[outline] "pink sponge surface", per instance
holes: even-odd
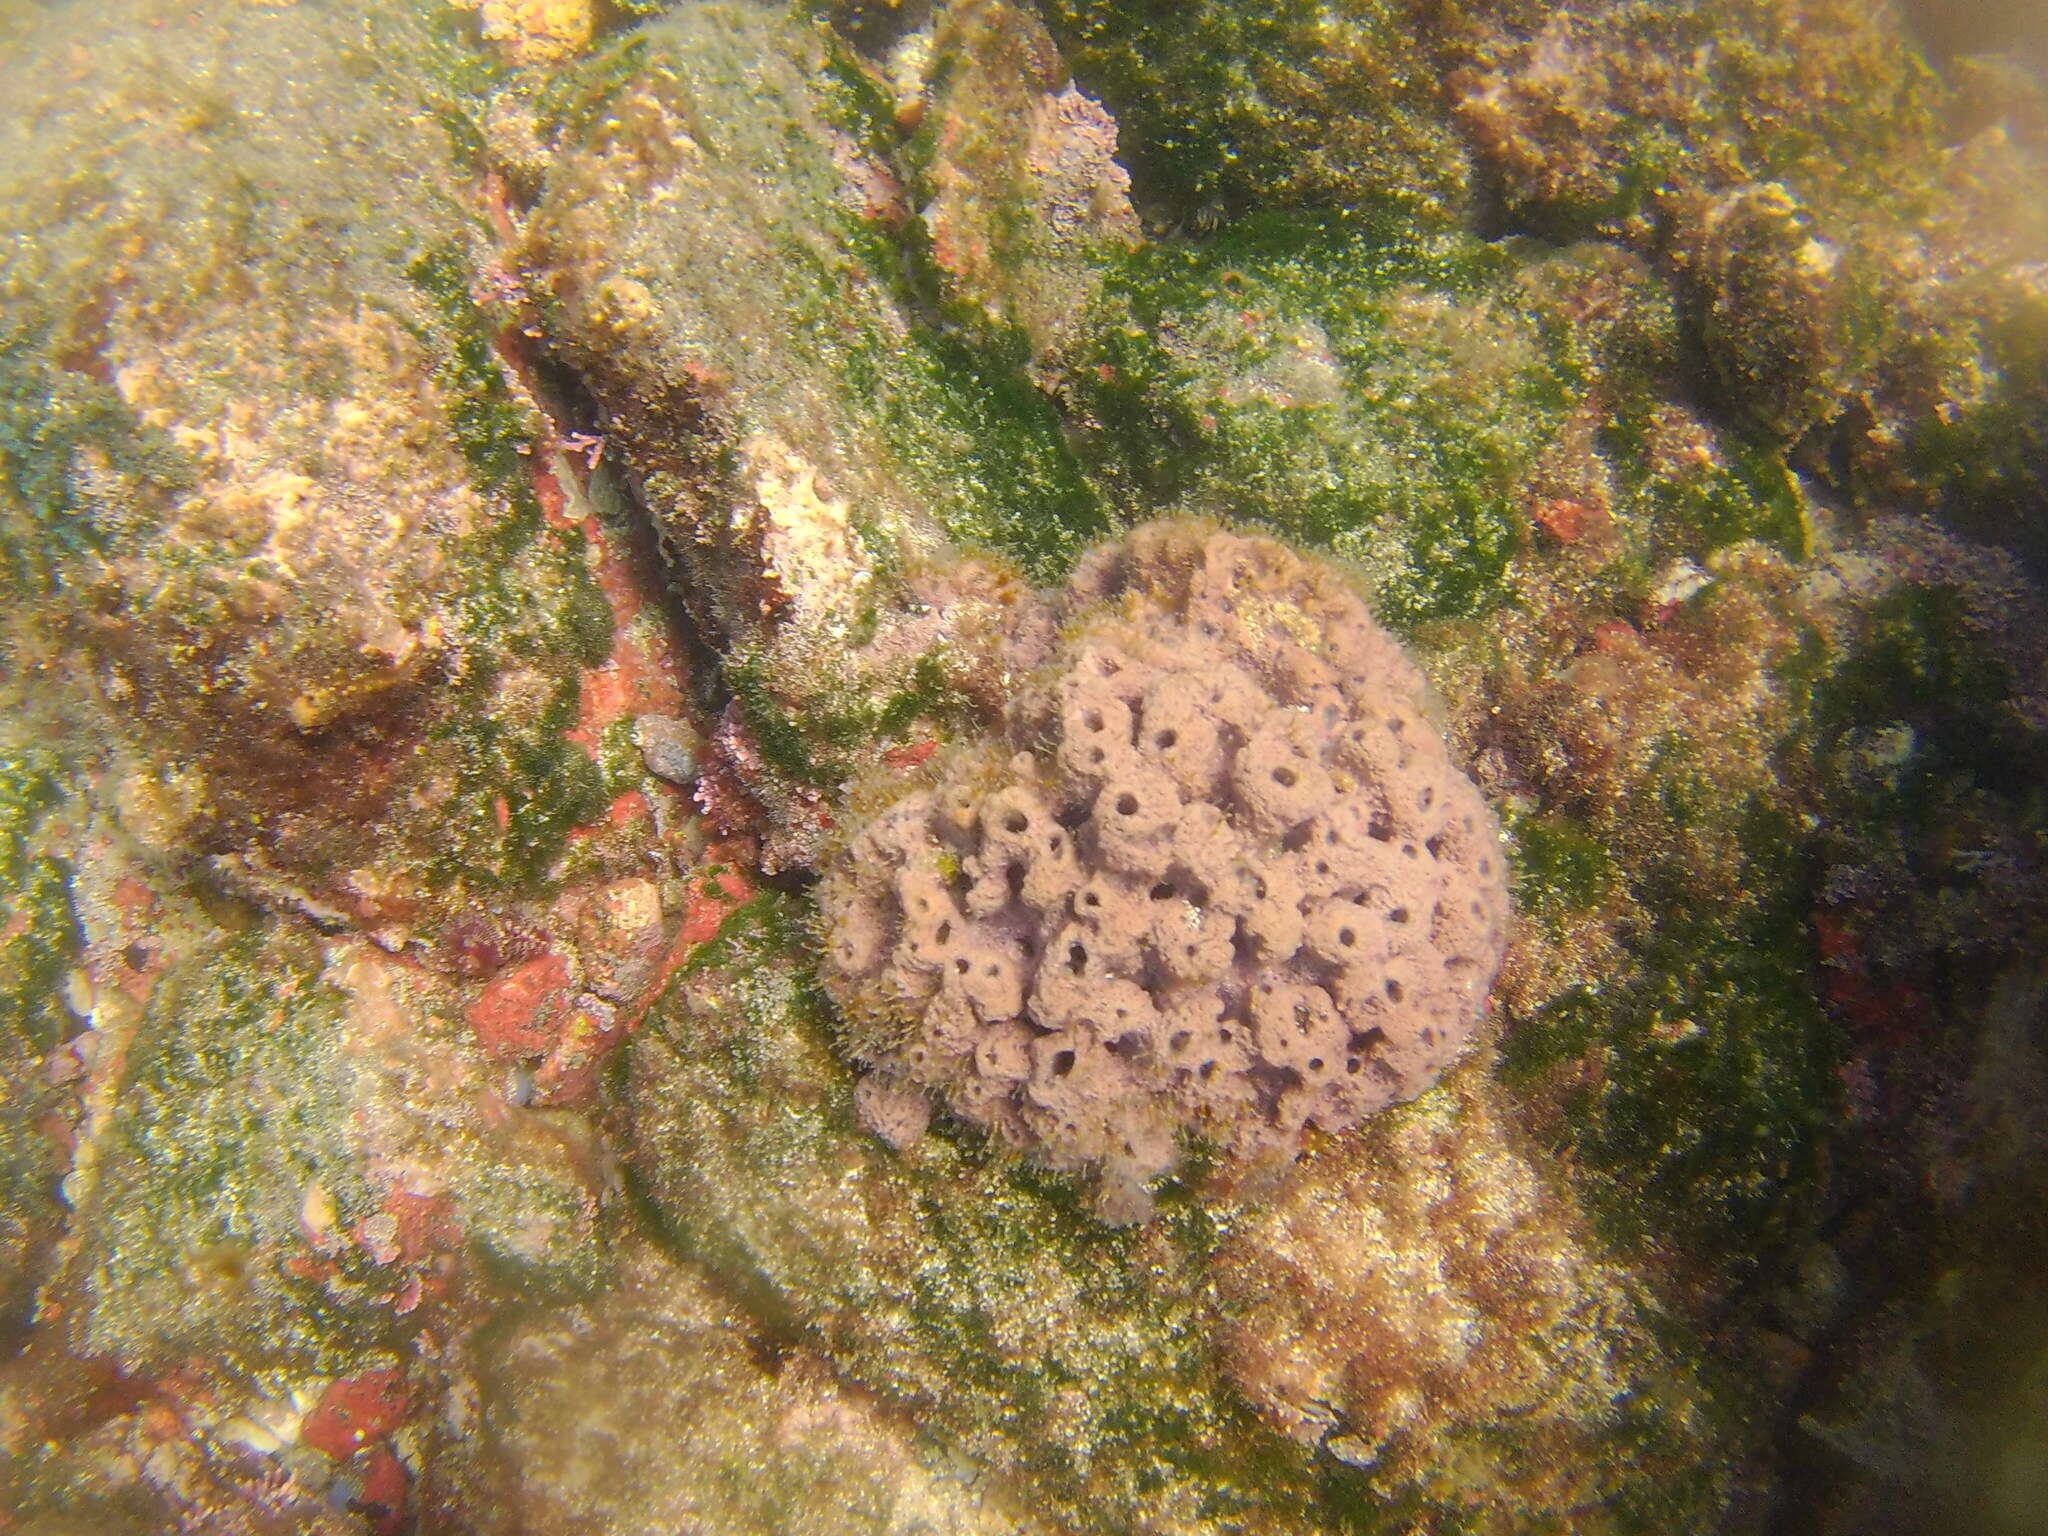
[[[1470,1038],[1501,957],[1509,907],[1497,825],[1420,710],[1422,679],[1339,573],[1271,541],[1177,521],[1150,525],[1085,561],[1068,590],[1066,627],[1054,659],[1014,699],[1003,738],[939,755],[926,782],[857,796],[864,809],[824,872],[825,976],[873,1078],[867,1102],[923,1094],[1057,1167],[1098,1170],[1098,1213],[1123,1222],[1148,1215],[1147,1182],[1172,1168],[1180,1131],[1200,1132],[1241,1158],[1292,1154],[1306,1126],[1334,1131],[1428,1088]]]

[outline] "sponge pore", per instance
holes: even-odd
[[[1180,1133],[1200,1133],[1240,1160],[1293,1156],[1306,1126],[1334,1132],[1429,1087],[1471,1037],[1502,954],[1508,910],[1505,864],[1494,819],[1422,714],[1423,680],[1339,573],[1275,543],[1187,521],[1151,524],[1085,560],[1071,582],[1056,656],[1013,699],[1000,735],[936,754],[920,781],[877,780],[856,791],[851,827],[822,872],[826,984],[847,1017],[855,1053],[896,1092],[927,1092],[960,1117],[1059,1168],[1098,1171],[1097,1213],[1115,1222],[1149,1215],[1148,1182],[1173,1168]]]

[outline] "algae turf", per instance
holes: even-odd
[[[1706,412],[1775,450],[1802,438],[1808,468],[1851,495],[1935,503],[1996,538],[2017,532],[2037,557],[2045,547],[2041,458],[2040,200],[2013,196],[2041,174],[2040,142],[1992,123],[2033,119],[2024,95],[1974,102],[1967,77],[1945,80],[1922,55],[1901,15],[1837,1],[1706,0],[1543,7],[1411,6],[1390,0],[1259,7],[1146,0],[1050,0],[1042,8],[1081,83],[1116,112],[1138,202],[1181,237],[1226,240],[1261,210],[1376,210],[1419,230],[1485,227],[1560,242],[1598,238],[1658,263],[1658,281],[1679,305],[1687,389]],[[1781,497],[1770,492],[1772,541],[1790,548]],[[1698,508],[1726,526],[1738,505]]]
[[[1825,1208],[1831,1150],[1841,1136],[1842,1034],[1819,1006],[1811,933],[1814,869],[1781,820],[1758,808],[1747,815],[1741,894],[1726,902],[1705,902],[1674,889],[1638,891],[1656,918],[1626,943],[1634,971],[1621,985],[1573,988],[1511,1024],[1501,1044],[1506,1080],[1531,1098],[1542,1134],[1572,1160],[1610,1233],[1623,1244],[1667,1247],[1725,1275],[1749,1273],[1808,1237]],[[1553,879],[1559,849],[1554,832],[1533,840],[1539,860],[1527,877],[1548,902],[1571,897]]]
[[[1513,893],[1516,910],[1550,924],[1594,906],[1613,889],[1620,875],[1613,855],[1575,819],[1562,814],[1535,814],[1511,818],[1504,828],[1512,847]]]
[[[1167,507],[1264,525],[1355,561],[1374,592],[1377,612],[1396,627],[1481,615],[1506,598],[1505,573],[1521,537],[1520,486],[1566,418],[1577,392],[1513,289],[1513,252],[1458,235],[1424,236],[1366,215],[1262,215],[1194,249],[1161,247],[1137,253],[1107,284],[1055,387],[1076,423],[1083,460],[1133,517]]]
[[[356,1104],[351,1068],[337,1048],[343,999],[321,979],[321,953],[304,938],[274,942],[257,929],[163,977],[130,1047],[129,1080],[81,1214],[80,1293],[70,1327],[75,1347],[147,1376],[195,1354],[224,1364],[247,1380],[273,1370],[301,1375],[336,1373],[391,1328],[363,1259],[331,1283],[294,1274],[284,1261],[307,1243],[299,1223],[307,1188],[321,1187],[345,1213],[368,1212],[372,1193],[347,1127]]]
[[[124,532],[122,520],[111,516],[103,495],[108,481],[127,484],[142,502],[170,498],[190,482],[190,473],[166,434],[143,423],[112,386],[92,371],[103,367],[64,338],[47,306],[24,294],[17,305],[10,290],[9,313],[0,323],[0,485],[6,491],[5,518],[0,523],[0,551],[4,551],[10,590],[24,594],[49,591],[56,564],[67,557],[106,553]],[[100,486],[99,496],[86,493],[88,479]],[[63,366],[59,360],[67,355],[76,366]]]
[[[1091,1527],[1183,1505],[1220,1518],[1307,1509],[1302,1467],[1272,1453],[1278,1438],[1253,1420],[1211,1371],[1212,1323],[1202,1275],[1218,1234],[1199,1202],[1169,1195],[1160,1227],[1144,1233],[1105,1229],[1086,1213],[1074,1180],[1031,1169],[974,1136],[942,1131],[912,1157],[898,1157],[854,1122],[848,1075],[829,1039],[828,1011],[801,952],[807,926],[784,897],[761,897],[729,915],[716,941],[700,950],[631,1048],[627,1097],[635,1120],[629,1155],[641,1195],[679,1248],[828,1355],[848,1378],[908,1402],[970,1457],[1021,1480],[1059,1510]],[[781,1106],[770,1118],[744,1112],[759,1101]]]
[[[69,863],[48,851],[57,841],[45,833],[45,823],[71,795],[62,762],[52,753],[31,749],[0,752],[0,1338],[8,1338],[28,1317],[42,1260],[62,1221],[56,1195],[61,1166],[58,1146],[47,1130],[58,1101],[43,1064],[70,1026],[62,1000],[64,977],[77,958],[82,939],[72,897]]]
[[[1773,0],[1687,0],[1679,5],[1628,4],[1571,9],[1574,27],[1550,69],[1602,69],[1594,90],[1571,102],[1557,99],[1528,36],[1507,17],[1468,7],[1458,49],[1467,72],[1453,82],[1455,106],[1515,218],[1556,237],[1635,228],[1673,188],[1774,179],[1823,189],[1842,205],[1879,204],[1911,217],[1921,211],[1939,94],[1932,71],[1899,34],[1897,21],[1827,4],[1796,9]]]
[[[1083,86],[1105,100],[1122,125],[1142,204],[1198,229],[1245,208],[1381,206],[1423,226],[1453,225],[1472,211],[1475,190],[1470,156],[1442,106],[1439,58],[1427,8],[1398,0],[1316,5],[1299,0],[1250,7],[1220,0],[1051,0],[1041,9]]]

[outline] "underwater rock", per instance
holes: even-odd
[[[991,393],[973,358],[919,326],[890,230],[904,211],[885,195],[894,111],[831,33],[761,5],[689,7],[635,35],[630,52],[591,65],[589,98],[554,128],[558,145],[518,258],[552,343],[597,397],[705,631],[722,650],[742,729],[725,766],[766,817],[770,863],[808,864],[824,841],[830,796],[878,738],[932,731],[999,687],[1003,652],[1030,614],[1027,588],[991,560],[961,562],[947,541],[996,546],[1031,562],[1063,558],[1103,524],[1098,499],[1073,468],[1050,404],[1015,379]]]
[[[361,1352],[387,1340],[412,1310],[470,1281],[469,1263],[538,1295],[599,1284],[609,1264],[598,1211],[606,1192],[599,1149],[570,1119],[512,1110],[431,980],[406,975],[370,946],[323,947],[289,931],[258,931],[215,942],[163,972],[142,1009],[106,1007],[93,1053],[98,1109],[65,1183],[80,1241],[54,1288],[68,1298],[65,1329],[80,1352],[146,1377],[194,1356],[211,1360],[227,1381],[247,1382],[277,1370],[304,1377],[350,1374]]]
[[[1036,1522],[919,1445],[914,1422],[835,1379],[829,1365],[808,1350],[763,1335],[757,1322],[732,1307],[703,1275],[642,1248],[630,1256],[617,1287],[600,1300],[510,1326],[492,1339],[480,1372],[480,1446],[512,1474],[460,1483],[461,1506],[480,1526],[650,1536],[697,1526],[736,1531],[928,1532],[948,1536],[995,1536],[1038,1529]]]
[[[683,720],[670,716],[646,714],[635,720],[635,736],[649,772],[677,786],[687,786],[696,779],[701,745],[696,732]]]
[[[1217,1260],[1231,1320],[1223,1342],[1227,1370],[1264,1415],[1296,1440],[1320,1446],[1388,1493],[1412,1484],[1471,1510],[1515,1508],[1528,1521],[1567,1520],[1592,1508],[1633,1511],[1655,1524],[1715,1528],[1734,1502],[1736,1472],[1758,1447],[1720,1434],[1689,1384],[1695,1362],[1675,1355],[1626,1268],[1608,1259],[1536,1161],[1515,1145],[1511,1112],[1483,1073],[1461,1066],[1438,1092],[1322,1148],[1300,1178],[1239,1223]]]
[[[942,1124],[902,1155],[861,1124],[852,1081],[802,944],[808,915],[770,894],[735,912],[716,941],[702,948],[627,1051],[628,1161],[661,1234],[743,1300],[750,1314],[811,1341],[842,1378],[905,1408],[1005,1504],[1029,1508],[1060,1529],[1180,1529],[1218,1516],[1303,1536],[1321,1527],[1310,1468],[1246,1413],[1240,1397],[1213,1369],[1218,1328],[1207,1265],[1217,1236],[1210,1219],[1178,1197],[1150,1228],[1107,1228],[1088,1214],[1073,1181],[1003,1156],[982,1138],[949,1136]],[[778,1105],[774,1115],[751,1113],[754,1101]]]
[[[424,12],[394,3],[367,17],[224,12],[157,39],[145,4],[88,36],[55,19],[6,61],[10,144],[0,182],[0,221],[14,234],[0,276],[8,304],[0,534],[24,595],[9,611],[15,641],[97,702],[132,749],[132,777],[154,804],[161,845],[215,860],[221,877],[260,901],[339,921],[406,926],[446,912],[462,884],[503,889],[544,881],[574,826],[603,810],[602,782],[586,754],[561,739],[577,719],[581,670],[606,659],[613,617],[576,541],[545,525],[527,449],[546,424],[502,369],[475,298],[468,194],[441,129],[409,103],[444,93],[434,30]],[[353,60],[367,26],[405,66],[402,85],[374,82]],[[92,70],[41,67],[76,44]],[[124,137],[111,129],[130,110],[159,126]]]
[[[25,1532],[454,1533],[543,1522],[605,1536],[683,1521],[975,1531],[1028,1510],[1049,1534],[1687,1529],[2020,1530],[2039,1503],[2042,995],[2044,403],[2042,91],[2008,61],[1925,61],[1889,12],[1844,0],[943,4],[372,1],[271,6],[0,8],[0,1146],[0,1521]],[[1139,1225],[1097,1221],[1098,1176],[985,1136],[905,1076],[848,1070],[913,1043],[859,1038],[823,991],[810,868],[850,819],[953,773],[1031,700],[1050,783],[1084,775],[1044,669],[1076,650],[1042,595],[1115,528],[1197,514],[1340,559],[1443,701],[1432,723],[1502,817],[1519,914],[1488,1017],[1437,1088],[1253,1167],[1193,1137]],[[1098,917],[1090,934],[1186,987],[1216,952]],[[1136,820],[1101,838],[1104,905],[1132,918],[1134,869],[1167,835]],[[1292,786],[1212,784],[1270,859]],[[967,1003],[992,1073],[1033,1070],[1030,1038],[985,1028]],[[1331,967],[1341,930],[1304,931],[1289,964]]]
[[[1478,227],[1532,234],[1552,244],[1598,235],[1651,259],[1684,308],[1688,368],[1701,373],[1714,412],[1783,442],[1811,433],[1801,465],[1848,495],[1939,506],[1987,531],[2018,516],[2038,561],[2048,495],[2039,476],[2044,371],[2038,276],[2048,243],[2040,199],[2008,195],[2044,174],[2039,85],[2006,60],[1954,60],[1939,74],[1919,52],[1900,13],[1831,0],[1691,0],[1674,6],[1618,0],[1422,8],[1363,0],[1333,6],[1182,5],[1165,14],[1115,0],[1061,0],[1047,18],[1082,86],[1116,113],[1138,203],[1204,245],[1269,247],[1282,210],[1348,218],[1398,239]],[[1759,197],[1792,210],[1791,224],[1763,214]],[[1185,433],[1184,418],[1153,416],[1147,425]],[[1139,289],[1132,307],[1143,321],[1155,310]]]
[[[1780,440],[1815,431],[1803,466],[1854,495],[1941,505],[1981,526],[1991,503],[2038,526],[2048,495],[2037,472],[2043,375],[2040,329],[2020,317],[2038,305],[2038,264],[2048,253],[2048,225],[2038,199],[2005,195],[2043,174],[2043,146],[2019,131],[2027,109],[2010,96],[1988,115],[1965,70],[1946,80],[1915,48],[1901,13],[1830,0],[1692,0],[1677,6],[1598,1],[1521,9],[1470,6],[1448,32],[1447,79],[1455,107],[1513,227],[1555,239],[1599,231],[1659,261],[1686,302],[1689,334],[1730,409]]]
[[[1117,159],[1117,124],[1097,103],[1064,78],[1060,57],[1040,22],[1025,9],[996,0],[975,0],[945,7],[921,56],[928,83],[913,107],[920,129],[909,149],[930,256],[956,305],[1002,344],[1006,330],[1020,332],[1038,368],[1058,350],[1123,253],[1140,242],[1138,220],[1129,202],[1129,176]]]

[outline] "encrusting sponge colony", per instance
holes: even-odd
[[[1174,1166],[1178,1133],[1196,1131],[1243,1159],[1293,1155],[1306,1125],[1332,1132],[1428,1088],[1473,1033],[1501,956],[1508,914],[1505,864],[1493,818],[1420,710],[1423,680],[1338,571],[1277,544],[1190,521],[1149,524],[1085,560],[1070,582],[1056,656],[1018,691],[999,737],[939,753],[921,778],[867,784],[821,882],[826,978],[868,1073],[857,1100],[864,1121],[900,1146],[922,1134],[931,1100],[1057,1168],[1099,1170],[1096,1209],[1106,1221],[1142,1221],[1152,1209],[1146,1183]]]

